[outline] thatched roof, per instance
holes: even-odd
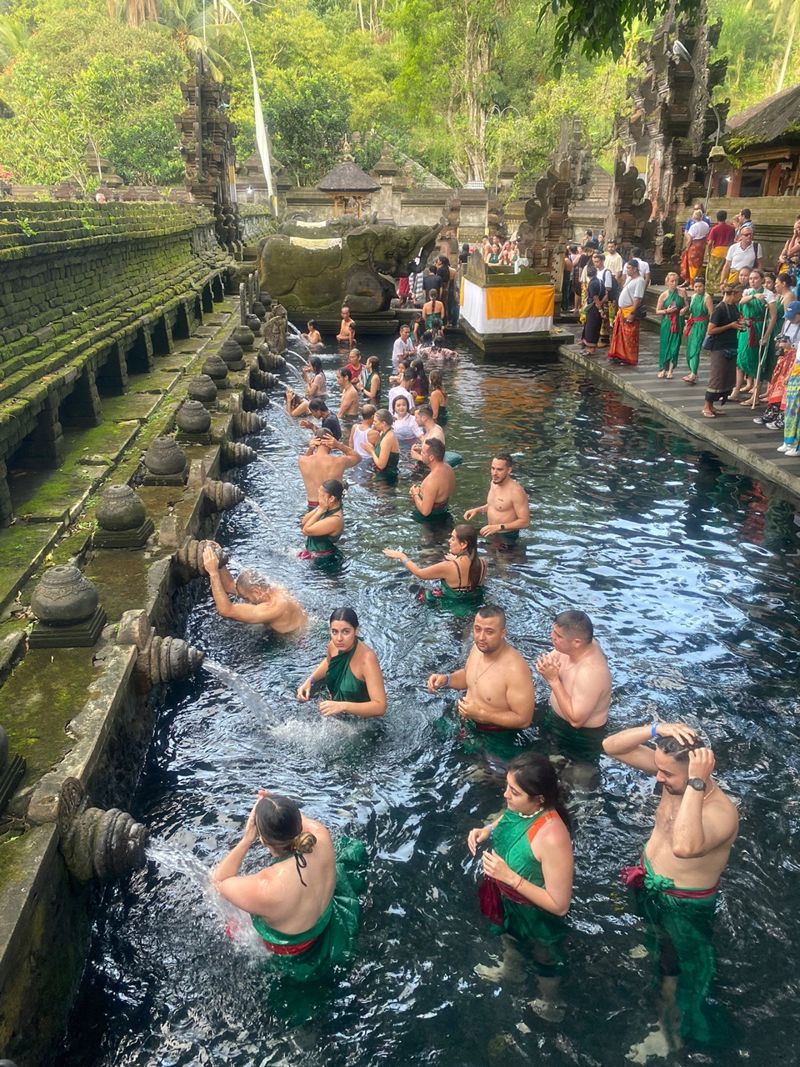
[[[727,117],[727,129],[725,139],[733,149],[759,145],[769,145],[776,142],[793,143],[800,142],[800,83],[770,96],[736,115]]]
[[[335,193],[368,193],[377,191],[381,186],[376,182],[350,159],[344,159],[322,178],[317,187],[319,191]]]

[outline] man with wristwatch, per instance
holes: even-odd
[[[647,919],[658,936],[656,953],[663,982],[664,1012],[660,1027],[666,1032],[678,1009],[681,1038],[709,1042],[712,1026],[705,1002],[715,970],[712,926],[721,877],[738,831],[738,811],[712,776],[715,765],[714,755],[691,727],[678,723],[657,722],[617,732],[603,741],[603,750],[611,757],[654,776],[661,789],[653,831],[642,853],[640,865],[622,871],[623,882],[636,890],[637,911]]]

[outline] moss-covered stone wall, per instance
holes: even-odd
[[[0,202],[0,526],[13,520],[13,508],[7,482],[9,460],[18,469],[57,467],[63,450],[62,421],[97,426],[102,420],[102,397],[125,393],[129,374],[151,369],[159,355],[171,351],[173,337],[186,337],[222,294],[222,277],[230,261],[215,239],[213,218],[206,208],[165,203]]]

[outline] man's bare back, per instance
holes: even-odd
[[[339,453],[331,453],[325,448],[318,447],[310,454],[301,455],[298,459],[298,464],[305,488],[308,501],[316,501],[320,485],[325,481],[332,479],[342,480],[344,472],[355,465],[355,461],[350,456]]]

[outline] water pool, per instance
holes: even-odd
[[[423,691],[428,673],[462,663],[470,624],[416,602],[408,575],[379,550],[402,545],[417,561],[439,557],[447,534],[410,519],[406,476],[392,489],[360,471],[350,478],[341,565],[324,569],[296,561],[297,519],[305,499],[294,459],[303,436],[272,411],[270,429],[254,442],[268,462],[231,473],[271,520],[241,506],[225,517],[220,535],[237,564],[261,567],[292,587],[320,621],[337,605],[352,604],[383,666],[391,703],[385,720],[373,724],[326,720],[294,699],[295,687],[322,655],[325,628],[318,622],[297,645],[273,641],[217,617],[206,585],[197,582],[184,598],[187,638],[244,679],[263,699],[250,701],[221,688],[207,672],[174,688],[162,714],[132,812],[177,859],[173,868],[152,865],[97,900],[92,951],[61,1065],[297,1064],[491,1064],[618,1065],[657,1018],[652,962],[641,956],[642,929],[617,878],[620,865],[633,861],[650,828],[655,801],[644,777],[605,760],[600,787],[574,796],[576,871],[568,966],[561,987],[569,1008],[561,1022],[545,1022],[530,1009],[535,980],[495,985],[479,979],[472,968],[498,954],[475,904],[476,867],[465,849],[466,832],[502,807],[501,791],[440,727],[453,702]],[[465,349],[459,366],[445,376],[450,390],[448,446],[463,453],[455,500],[459,512],[484,500],[492,450],[510,450],[532,503],[532,522],[518,553],[489,555],[488,597],[507,608],[511,640],[531,660],[547,646],[552,616],[568,606],[590,613],[614,674],[613,729],[660,717],[696,722],[715,748],[722,781],[740,803],[742,822],[716,920],[718,967],[715,996],[734,1028],[729,1046],[671,1062],[793,1062],[798,1005],[796,900],[800,779],[798,533],[793,508],[709,453],[567,366],[486,365]],[[306,1022],[276,1006],[275,991],[252,955],[228,942],[202,888],[202,874],[234,843],[257,788],[263,786],[294,794],[316,817],[367,842],[370,870],[357,959],[348,977],[316,998]],[[538,704],[548,691],[537,681]]]

